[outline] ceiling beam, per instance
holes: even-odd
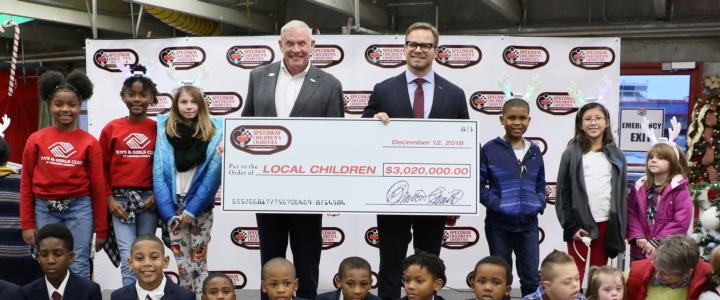
[[[667,0],[652,0],[655,14],[656,18],[660,19],[668,17],[667,16]]]
[[[502,15],[506,18],[515,23],[520,23],[522,19],[521,14],[521,6],[518,0],[482,0],[485,4],[496,11]]]
[[[33,3],[25,2],[17,0],[3,0],[3,5],[0,5],[0,13],[27,17],[78,26],[87,27],[91,27],[90,19],[85,11],[81,11]],[[133,30],[132,25],[129,19],[104,15],[98,15],[96,20],[97,24],[97,28],[110,31],[124,33],[132,35]],[[152,30],[154,36],[159,35],[168,35],[173,31],[168,27],[163,25],[157,26],[151,26],[148,24],[141,26],[140,32],[145,33]]]
[[[251,28],[255,31],[269,33],[274,32],[274,20],[270,17],[260,13],[251,12],[249,16],[247,14],[236,9],[203,2],[196,0],[132,0],[133,3],[160,7],[171,10],[184,13],[202,18],[229,24],[245,28]]]
[[[35,24],[38,22],[28,22],[20,25],[21,30],[21,38],[25,41],[44,44],[51,49],[55,46],[76,46],[79,48],[84,45],[84,40],[86,37],[83,33],[73,29],[62,26],[42,24]],[[10,29],[5,31],[4,33],[0,33],[0,37],[5,38],[12,39],[14,35],[14,30]]]
[[[387,27],[389,18],[388,12],[380,7],[360,1],[360,23],[364,26],[368,25],[373,26],[378,26]],[[347,16],[354,16],[353,0],[306,0],[306,1],[332,10]]]

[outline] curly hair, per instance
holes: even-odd
[[[446,269],[443,261],[438,255],[421,251],[404,259],[402,263],[402,269],[406,271],[408,267],[412,265],[416,265],[427,269],[428,272],[432,275],[433,279],[441,279],[443,283],[443,287],[447,282],[447,278],[445,272]]]
[[[92,96],[94,85],[86,75],[76,70],[66,76],[62,73],[57,71],[47,71],[41,75],[38,81],[38,92],[42,100],[47,101],[51,101],[55,94],[59,91],[67,91],[75,93],[81,101],[87,100]]]
[[[126,92],[132,90],[132,85],[136,82],[140,82],[143,88],[142,92],[149,92],[152,94],[151,99],[151,104],[157,104],[158,102],[157,97],[159,93],[156,85],[151,78],[144,76],[147,72],[147,68],[144,66],[139,64],[131,67],[131,70],[133,73],[138,72],[142,72],[143,75],[133,75],[129,77],[124,80],[122,88],[120,92],[120,96],[123,97]]]

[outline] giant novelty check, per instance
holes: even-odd
[[[465,215],[478,213],[478,169],[479,159],[477,122],[469,120],[436,120],[394,119],[386,126],[380,120],[366,119],[291,118],[225,118],[225,152],[223,166],[223,199],[222,206],[224,211],[305,213],[335,212],[350,213]]]

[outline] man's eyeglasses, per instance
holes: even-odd
[[[422,52],[428,52],[435,47],[433,43],[420,43],[412,41],[405,41],[405,46],[409,49],[414,51],[415,50],[419,47]]]

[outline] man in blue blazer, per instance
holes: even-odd
[[[69,266],[75,257],[73,251],[74,240],[71,233],[62,223],[44,225],[38,232],[36,237],[38,253],[38,261],[45,275],[22,288],[27,299],[76,300],[102,300],[101,290],[98,284],[76,275],[69,270]],[[3,294],[2,298],[6,299]]]
[[[469,119],[469,114],[464,91],[432,71],[432,64],[438,52],[439,35],[436,29],[428,23],[419,22],[412,25],[406,31],[404,50],[408,69],[403,73],[375,85],[368,104],[363,113],[364,118],[376,118],[387,124],[391,118],[429,118],[452,119]],[[442,216],[378,215],[377,222],[380,238],[380,262],[378,295],[384,299],[398,299],[400,295],[402,270],[402,262],[407,252],[408,244],[411,238],[410,229],[414,230],[414,249],[439,255],[446,217]]]
[[[14,299],[21,300],[26,299],[21,287],[14,284],[10,282],[4,280],[0,280],[0,295],[2,295],[3,299]]]

